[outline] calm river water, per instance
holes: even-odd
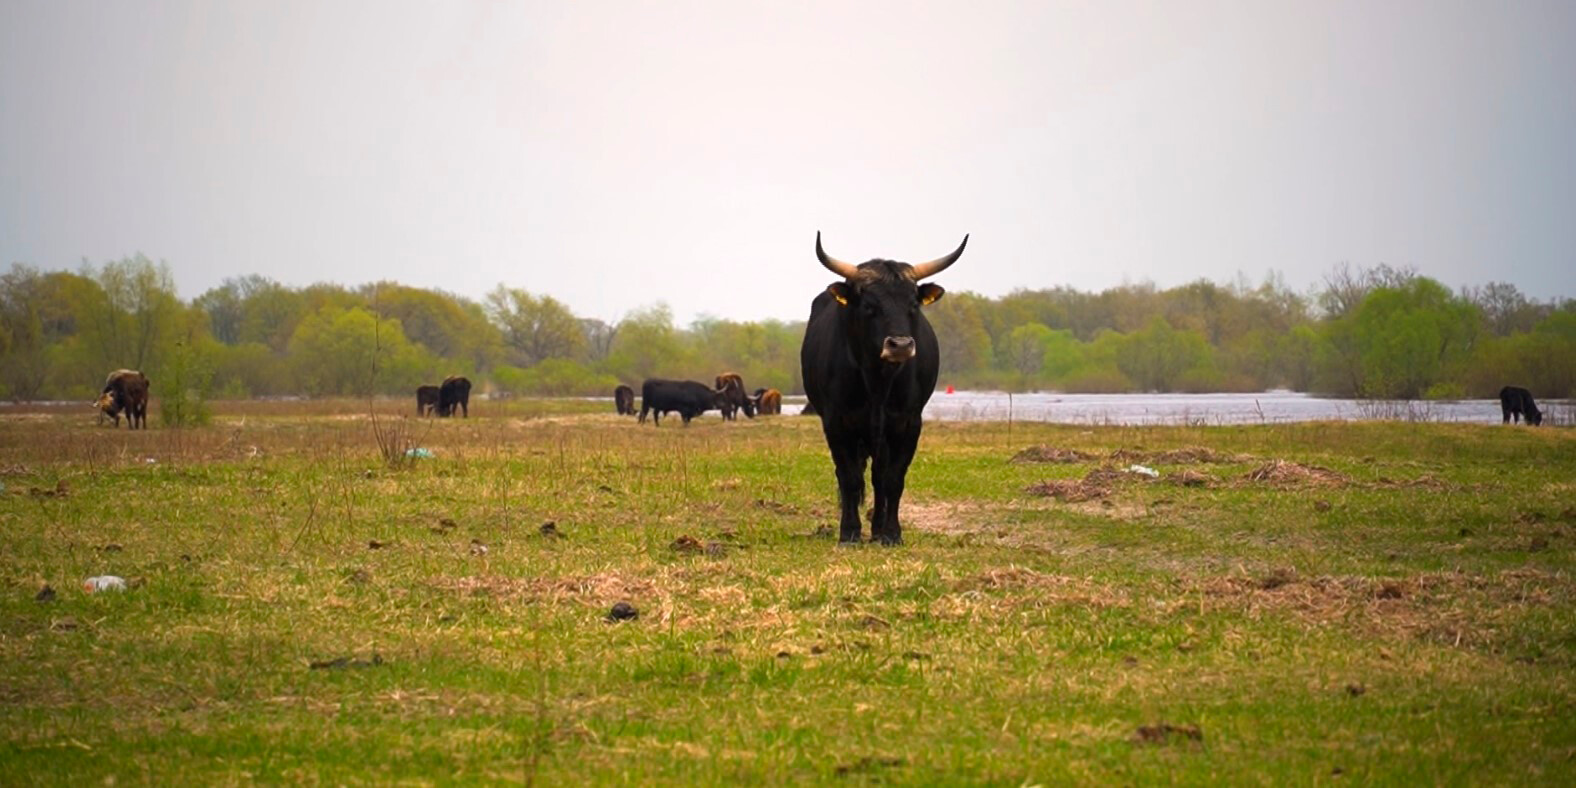
[[[1007,420],[1028,421],[1099,425],[1221,425],[1336,420],[1390,420],[1499,423],[1502,417],[1498,400],[1415,401],[1360,401],[1320,398],[1283,390],[1251,394],[1124,394],[1092,395],[1040,393],[1010,395],[1000,392],[959,391],[950,395],[939,389],[926,407],[925,419],[942,421]],[[1569,409],[1567,404],[1545,403],[1545,419],[1552,422],[1550,410]]]

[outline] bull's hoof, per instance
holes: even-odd
[[[902,546],[903,542],[901,536],[881,536],[883,537],[873,538],[872,541],[886,547],[891,547]]]

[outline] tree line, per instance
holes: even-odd
[[[680,327],[664,303],[638,309],[613,322],[579,316],[554,297],[500,284],[481,300],[388,282],[290,287],[257,275],[234,278],[186,302],[177,296],[169,265],[138,255],[67,273],[14,264],[0,279],[0,396],[14,400],[87,399],[96,393],[109,369],[140,368],[154,380],[156,395],[170,395],[168,381],[200,397],[400,395],[450,374],[466,374],[488,391],[522,395],[607,395],[617,385],[659,376],[707,380],[724,369],[738,371],[751,386],[800,392],[798,353],[804,321],[734,321],[703,317]],[[1509,283],[1492,283],[1455,292],[1407,267],[1334,268],[1312,292],[1299,294],[1274,275],[1260,283],[1197,281],[1170,289],[1135,283],[1090,293],[1064,287],[1019,291],[997,298],[954,292],[926,309],[941,346],[943,385],[1076,392],[1188,392],[1257,391],[1279,387],[1340,397],[1444,398],[1493,396],[1503,384],[1524,385],[1541,398],[1569,398],[1576,387],[1576,299],[1531,300]]]

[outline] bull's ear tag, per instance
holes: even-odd
[[[918,296],[919,300],[922,305],[928,305],[940,300],[945,291],[941,286],[930,283],[927,283],[920,286],[918,290]]]
[[[838,282],[828,286],[827,290],[840,305],[845,306],[849,303],[850,293],[846,283]]]

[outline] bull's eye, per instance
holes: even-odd
[[[879,310],[875,304],[870,302],[865,302],[862,307],[863,311],[866,316],[873,317],[877,315]]]

